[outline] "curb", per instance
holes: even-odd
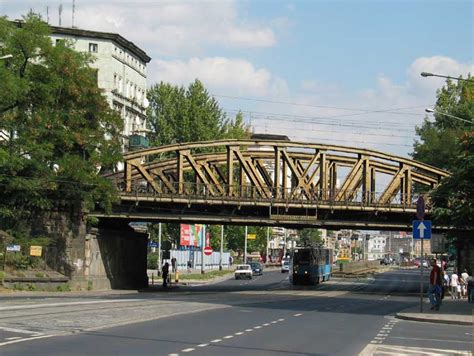
[[[395,317],[395,318],[403,320],[415,321],[420,322],[438,323],[443,324],[459,325],[468,326],[472,326],[472,324],[474,323],[461,320],[452,320],[434,319],[436,318],[431,319],[420,317],[413,316],[402,313],[397,313]]]

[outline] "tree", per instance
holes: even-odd
[[[447,79],[445,86],[437,91],[437,99],[435,107],[435,122],[425,121],[421,127],[416,129],[421,141],[415,142],[413,157],[418,160],[450,171],[453,175],[442,180],[440,185],[432,192],[431,197],[433,208],[433,218],[437,224],[454,226],[462,229],[468,227],[472,228],[474,212],[473,208],[474,196],[473,178],[474,174],[473,126],[474,120],[474,80],[468,75],[468,80],[460,80],[456,82]],[[459,242],[462,234],[455,232],[450,232],[447,239],[452,243]],[[443,112],[460,118],[465,121],[446,116]]]
[[[153,86],[148,92],[148,98],[150,105],[148,110],[149,124],[151,128],[150,139],[151,145],[160,146],[175,143],[201,141],[215,140],[227,138],[248,138],[250,134],[249,127],[244,124],[243,116],[240,112],[234,120],[229,120],[215,99],[211,97],[201,82],[196,79],[187,89],[162,82]]]
[[[443,180],[441,184],[435,189],[431,196],[434,204],[434,214],[438,222],[441,223],[455,226],[459,228],[472,228],[474,225],[474,130],[463,134],[457,145],[457,150],[459,153],[454,162],[451,176]]]
[[[305,245],[316,246],[323,243],[321,236],[321,232],[317,229],[311,228],[304,228],[300,230],[299,231],[300,244]]]
[[[116,197],[115,189],[110,181],[100,175],[99,171],[110,169],[121,159],[120,133],[122,129],[122,121],[119,115],[110,109],[105,97],[97,85],[96,72],[90,66],[93,59],[87,54],[74,51],[67,42],[61,42],[54,46],[49,36],[49,26],[36,14],[28,13],[21,23],[13,23],[4,18],[0,18],[0,54],[12,54],[11,60],[0,62],[0,140],[0,222],[3,227],[13,227],[36,214],[55,208],[69,209],[73,207],[90,208],[96,203],[108,209]]]
[[[421,127],[417,127],[416,131],[420,139],[415,141],[412,155],[414,159],[437,167],[449,170],[453,167],[459,152],[459,147],[456,143],[465,130],[473,128],[469,123],[441,114],[446,113],[461,118],[468,121],[474,121],[474,80],[454,82],[448,79],[445,86],[437,91],[437,99],[435,107],[434,122],[430,122],[426,117]]]

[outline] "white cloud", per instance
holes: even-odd
[[[171,61],[155,60],[149,72],[153,79],[149,82],[157,82],[162,81],[180,85],[186,85],[197,78],[203,82],[211,91],[233,95],[260,96],[277,96],[289,93],[285,81],[271,74],[268,70],[261,68],[257,68],[251,63],[243,59],[233,59],[222,57],[212,57],[208,58],[192,58],[187,61]]]
[[[208,47],[216,46],[232,48],[260,48],[270,47],[276,44],[275,30],[276,26],[270,19],[267,24],[249,20],[239,12],[239,4],[235,1],[197,1],[175,2],[171,1],[159,2],[146,0],[126,2],[113,0],[99,2],[91,1],[84,1],[76,2],[75,27],[93,30],[118,33],[140,46],[147,49],[153,57],[170,56],[202,55]],[[59,2],[52,0],[49,4],[39,4],[33,10],[42,12],[44,16],[46,5],[50,6],[50,24],[58,25],[57,7]],[[13,16],[26,12],[31,8],[31,4],[21,3],[9,6],[13,9],[8,15]],[[71,8],[70,4],[65,4],[62,17],[62,26],[71,26]]]
[[[252,122],[256,127],[255,131],[289,135],[292,140],[328,143],[369,148],[405,156],[412,151],[412,146],[415,136],[415,126],[420,125],[426,115],[425,108],[431,106],[436,100],[436,90],[444,85],[445,79],[425,78],[419,75],[423,71],[453,76],[463,75],[465,78],[468,72],[474,73],[474,65],[462,63],[447,57],[436,56],[416,58],[407,69],[405,80],[400,83],[383,74],[377,75],[375,87],[356,90],[352,90],[311,79],[301,82],[299,90],[283,100],[280,96],[280,101],[298,103],[303,105],[294,105],[271,103],[260,103],[255,111],[274,113],[271,120],[264,120],[265,115],[257,116],[253,113]]]

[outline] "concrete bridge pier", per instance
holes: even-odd
[[[91,229],[89,233],[85,235],[84,246],[84,262],[82,271],[77,271],[73,277],[73,282],[90,289],[134,289],[143,288],[148,285],[147,268],[147,245],[148,241],[147,234],[137,232],[130,227],[125,221],[104,219],[100,221],[99,226]]]

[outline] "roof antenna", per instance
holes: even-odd
[[[72,3],[72,28],[74,28],[74,24],[75,10],[75,0],[73,0]]]
[[[61,27],[61,16],[63,8],[61,3],[58,10],[59,14],[59,27]]]

